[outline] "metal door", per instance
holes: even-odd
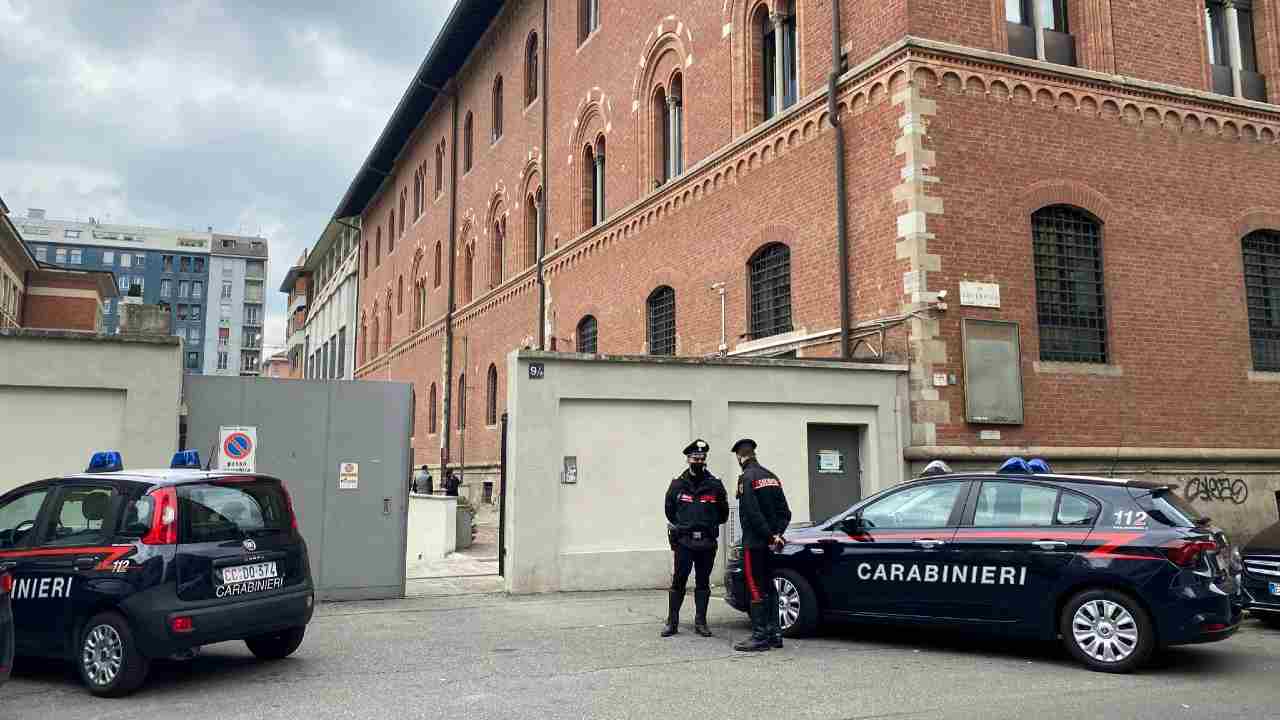
[[[859,455],[859,428],[855,426],[808,425],[808,458],[810,498],[810,518],[815,522],[820,522],[846,510],[861,498]]]

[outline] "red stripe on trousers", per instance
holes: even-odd
[[[763,601],[763,597],[760,592],[758,587],[755,582],[751,559],[751,551],[744,549],[744,558],[746,571],[745,576],[752,602],[759,602]]]

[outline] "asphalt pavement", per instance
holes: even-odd
[[[1179,718],[1259,718],[1280,716],[1280,633],[1252,620],[1230,641],[1168,650],[1147,670],[1128,676],[1088,672],[1050,645],[1001,641],[915,629],[840,627],[819,638],[789,641],[785,649],[761,654],[735,653],[729,645],[747,632],[745,618],[716,599],[711,611],[715,639],[700,639],[687,628],[671,640],[657,637],[666,602],[664,592],[421,598],[387,602],[322,604],[298,653],[276,663],[259,663],[238,643],[210,646],[193,662],[157,664],[147,685],[133,697],[116,700],[95,699],[81,688],[67,665],[19,661],[13,681],[0,689],[0,718],[74,719],[365,718],[439,718],[477,720],[492,718],[693,718],[809,718],[829,720],[880,718]]]

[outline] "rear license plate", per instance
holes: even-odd
[[[1269,583],[1269,591],[1272,595],[1276,596],[1280,596],[1280,583],[1271,582],[1273,583]]]
[[[224,584],[238,583],[277,577],[277,562],[268,562],[223,568],[222,573],[222,580]]]

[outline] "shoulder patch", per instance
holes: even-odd
[[[782,488],[780,481],[776,478],[761,478],[753,481],[752,486],[754,490],[759,490],[763,488],[772,487]]]

